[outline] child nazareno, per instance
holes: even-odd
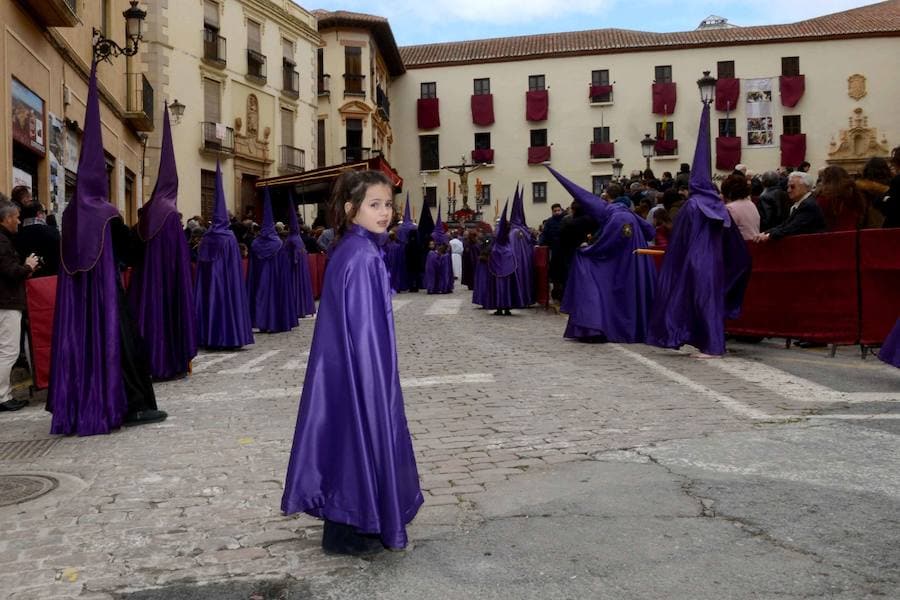
[[[407,544],[406,526],[414,517],[423,500],[400,387],[389,278],[381,252],[393,214],[392,185],[384,174],[373,171],[348,171],[335,182],[330,208],[337,240],[330,255],[311,347],[282,503],[284,514],[304,512],[324,520],[322,546],[327,554],[371,555],[385,548],[402,550]]]

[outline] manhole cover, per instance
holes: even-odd
[[[14,475],[0,475],[0,507],[10,506],[36,499],[55,489],[59,483],[54,477],[40,475],[16,474]]]

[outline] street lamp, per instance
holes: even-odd
[[[612,164],[613,176],[614,180],[617,181],[621,178],[623,168],[623,164],[617,157]]]
[[[177,98],[168,106],[172,121],[174,124],[178,124],[180,121],[185,111],[186,106],[178,101]]]
[[[93,56],[96,61],[104,60],[111,62],[110,57],[116,57],[120,55],[133,56],[137,53],[139,43],[142,39],[142,25],[147,13],[143,10],[137,7],[138,0],[130,0],[131,7],[123,12],[126,22],[126,40],[125,47],[120,46],[115,42],[106,38],[100,29],[93,28]]]
[[[713,101],[717,82],[716,78],[710,76],[710,71],[703,71],[703,77],[697,80],[697,84],[700,92],[701,100],[703,104],[708,105]]]
[[[646,160],[646,169],[650,169],[650,158],[653,156],[656,142],[651,138],[649,133],[646,133],[644,139],[640,140],[642,155]]]

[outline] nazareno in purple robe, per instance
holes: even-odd
[[[111,222],[119,214],[110,202],[103,150],[96,73],[97,64],[93,62],[91,70],[75,196],[63,213],[61,237],[61,267],[58,278],[51,349],[51,365],[47,409],[52,413],[51,434],[101,435],[120,427],[130,409],[122,369],[121,310],[126,307],[120,301],[120,280],[113,253]]]
[[[195,311],[198,330],[198,344],[210,348],[236,349],[254,342],[249,310],[249,304],[242,269],[242,261],[238,244],[233,232],[229,228],[229,220],[225,202],[221,168],[217,163],[214,215],[211,226],[204,234],[198,250],[197,272],[194,291]]]
[[[487,263],[480,263],[476,273],[476,283],[473,295],[473,303],[479,304],[486,309],[500,309],[521,308],[521,305],[514,304],[515,297],[513,291],[515,274],[517,269],[516,256],[511,244],[507,210],[508,206],[505,204],[491,248]],[[485,270],[481,269],[481,264],[485,264]]]
[[[561,311],[569,315],[564,337],[579,339],[600,337],[606,341],[624,343],[644,342],[655,289],[656,269],[649,257],[634,254],[635,249],[646,248],[655,235],[654,227],[621,203],[609,204],[563,176],[548,165],[549,170],[599,225],[599,233],[591,245],[577,250],[574,255],[561,305]]]
[[[406,250],[405,245],[400,243],[397,239],[388,239],[384,246],[385,260],[386,266],[388,271],[392,289],[396,292],[405,291],[409,286],[403,287],[407,280],[405,254]]]
[[[517,186],[510,215],[510,239],[513,250],[516,256],[517,267],[513,292],[515,306],[530,307],[535,301],[533,269],[534,242],[526,223],[523,202],[524,191]]]
[[[327,269],[306,372],[281,508],[285,514],[300,512],[356,527],[362,533],[379,535],[385,545],[394,549],[407,546],[406,525],[413,519],[423,501],[400,385],[389,280],[379,245],[384,238],[355,225],[338,242]]]
[[[138,332],[143,340],[151,374],[154,379],[168,379],[187,373],[191,361],[197,352],[196,330],[190,252],[183,231],[177,207],[178,181],[168,110],[164,105],[164,121],[160,165],[156,185],[149,201],[140,211],[137,233],[144,246],[142,261],[135,266],[128,291],[128,300],[136,319]]]
[[[414,241],[416,236],[410,235],[418,229],[416,225],[412,220],[409,193],[407,192],[406,201],[404,211],[403,219],[396,228],[396,240],[399,246],[398,254],[395,259],[396,263],[391,272],[393,289],[398,292],[403,292],[407,291],[413,287],[411,279],[414,275],[412,274],[408,259],[411,253],[408,247],[408,243],[411,237]]]
[[[298,318],[291,277],[291,266],[289,257],[282,251],[283,243],[275,229],[269,190],[265,187],[264,196],[264,217],[259,234],[250,247],[247,283],[252,325],[262,332],[271,333],[289,331],[298,325]]]
[[[658,281],[656,299],[651,312],[647,343],[664,348],[678,348],[688,343],[709,355],[723,355],[725,351],[725,319],[737,318],[750,274],[751,260],[746,245],[711,181],[709,162],[709,105],[704,105],[691,174],[689,199],[680,210],[675,221]]]
[[[885,340],[878,354],[879,359],[895,367],[900,368],[900,317]]]
[[[290,279],[291,293],[295,303],[298,317],[303,318],[314,315],[316,310],[310,272],[308,254],[302,239],[292,193],[290,193],[289,235],[284,241],[282,251],[287,255],[290,266]]]
[[[432,250],[427,254],[424,279],[424,286],[428,294],[444,294],[453,292],[453,282],[451,257],[449,253],[441,254],[437,250]]]

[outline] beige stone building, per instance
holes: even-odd
[[[172,131],[180,180],[179,206],[186,219],[195,214],[212,215],[216,162],[221,161],[227,203],[235,213],[260,210],[254,184],[262,178],[303,171],[315,166],[317,98],[316,79],[316,52],[320,44],[314,16],[290,0],[195,0],[189,1],[157,0],[148,11],[145,60],[147,76],[158,91],[159,104],[177,101],[185,110]],[[157,130],[148,143],[148,164],[157,165],[162,117],[157,116]]]
[[[5,116],[0,125],[0,190],[8,194],[17,183],[31,186],[34,195],[53,212],[61,212],[74,191],[92,53],[92,28],[98,28],[108,38],[124,46],[126,23],[122,13],[131,5],[125,0],[19,0],[0,2],[0,54],[3,58],[0,82],[0,105]],[[134,223],[142,194],[142,133],[152,129],[154,116],[159,110],[154,104],[154,91],[141,73],[140,54],[145,47],[140,43],[138,55],[133,57],[120,56],[98,66],[102,130],[111,198],[128,222]]]
[[[393,162],[420,205],[423,185],[430,196],[446,200],[448,180],[457,178],[439,167],[459,162],[461,156],[471,163],[474,150],[485,164],[468,177],[481,179],[494,201],[511,196],[517,181],[525,187],[528,222],[533,225],[549,215],[552,202],[568,203],[568,196],[540,163],[546,160],[587,189],[598,189],[612,175],[614,158],[621,160],[625,173],[648,166],[659,176],[693,160],[701,104],[696,83],[705,70],[722,80],[732,80],[733,101],[713,111],[712,124],[712,138],[714,160],[745,163],[755,173],[808,160],[815,169],[834,163],[857,169],[869,155],[885,155],[900,142],[900,121],[896,107],[900,87],[900,1],[894,0],[792,24],[754,27],[730,27],[721,19],[710,19],[694,32],[656,33],[611,29],[400,47],[406,74],[392,81]],[[640,143],[648,133],[655,154],[646,161]]]

